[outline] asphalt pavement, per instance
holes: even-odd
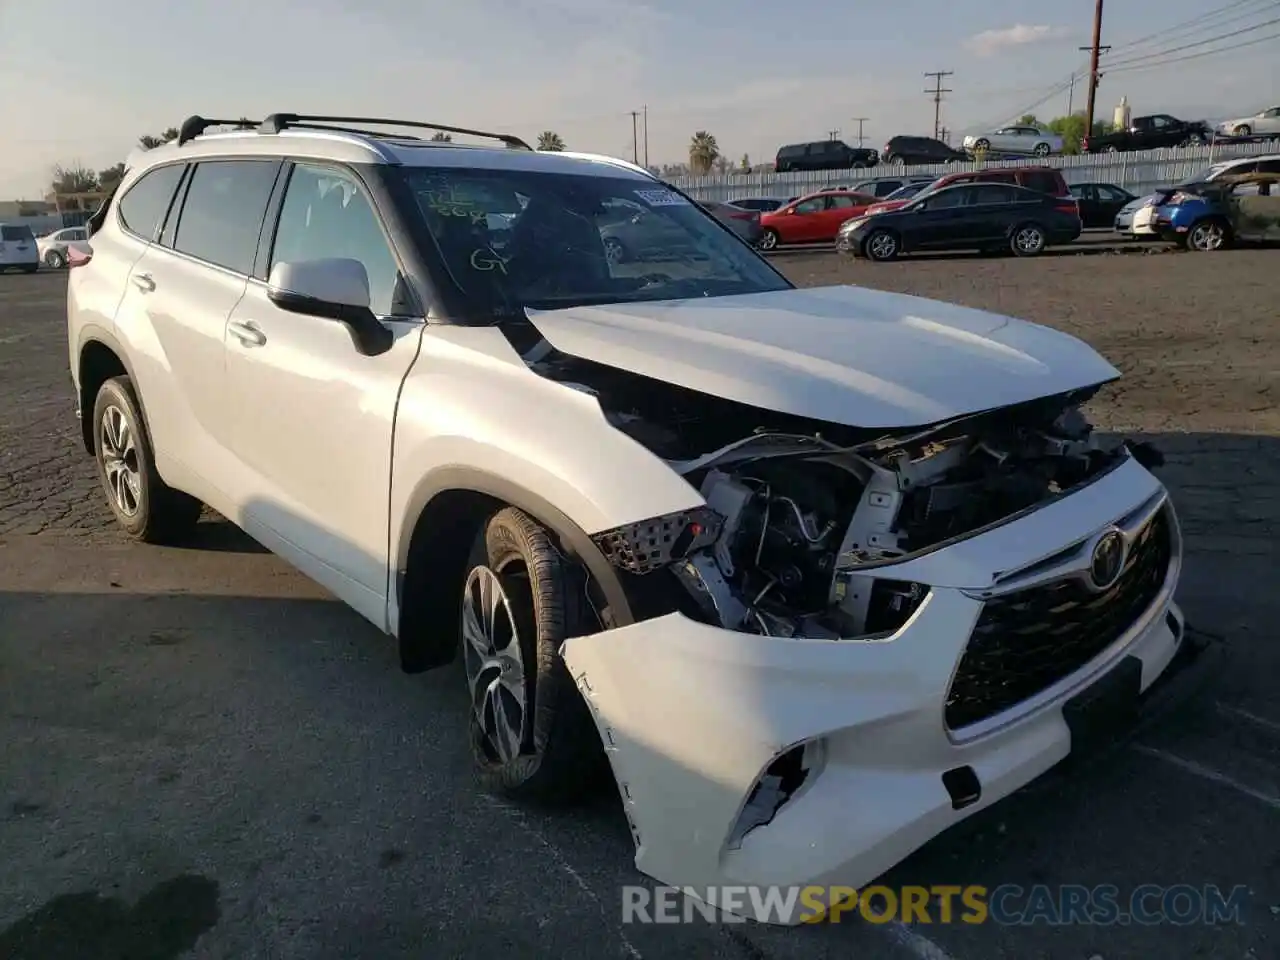
[[[851,264],[826,253],[778,258],[798,283],[855,283],[942,297],[1054,324],[1091,340],[1128,374],[1094,405],[1103,428],[1152,440],[1169,458],[1162,473],[1182,514],[1189,551],[1180,599],[1206,652],[1113,748],[1068,765],[936,840],[883,878],[884,884],[1115,885],[1123,895],[1144,884],[1245,889],[1242,924],[982,925],[847,922],[794,929],[745,924],[629,925],[622,922],[622,885],[650,884],[632,865],[633,848],[615,798],[560,814],[514,807],[477,791],[461,734],[466,700],[457,668],[412,677],[399,672],[393,644],[323,591],[222,521],[208,517],[190,549],[127,546],[114,531],[72,416],[63,312],[65,275],[0,276],[0,794],[0,959],[21,960],[220,958],[289,960],[506,957],[966,960],[1194,958],[1257,960],[1280,957],[1280,593],[1275,589],[1280,521],[1280,343],[1277,338],[1273,250],[1199,256],[1046,258],[1039,261],[945,259],[885,265]]]

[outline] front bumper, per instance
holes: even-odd
[[[716,886],[864,886],[941,832],[1035,779],[1068,755],[1073,741],[1063,707],[1122,664],[1140,664],[1140,690],[1145,691],[1171,662],[1182,636],[1182,618],[1172,599],[1182,561],[1176,520],[1158,481],[1132,459],[1075,494],[988,532],[892,568],[892,577],[931,585],[929,596],[903,627],[890,639],[837,641],[776,638],[725,631],[675,614],[565,642],[564,657],[595,717],[634,833],[637,869],[666,884],[683,887],[716,904]],[[1036,695],[978,723],[950,732],[943,718],[951,685],[988,596],[1010,582],[1024,589],[1024,576],[1044,578],[1068,548],[1082,550],[1091,535],[1140,512],[1151,516],[1155,503],[1168,519],[1172,546],[1160,591],[1120,635],[1093,658]],[[780,757],[807,743],[822,762],[766,823],[742,835],[740,820],[763,773]],[[944,780],[963,767],[977,777],[978,795],[960,802]],[[771,913],[753,919],[788,923]]]

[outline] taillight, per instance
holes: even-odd
[[[1078,206],[1073,202],[1060,202],[1055,205],[1055,211],[1066,214],[1077,215],[1078,217]]]
[[[1089,137],[1082,137],[1080,143],[1080,147],[1082,151],[1087,151],[1089,146]]]

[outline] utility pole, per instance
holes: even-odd
[[[1073,112],[1074,89],[1075,83],[1075,76],[1073,72],[1070,79],[1069,96],[1067,116],[1070,117]]]
[[[858,135],[858,146],[861,147],[865,144],[864,129],[864,123],[868,121],[869,118],[861,117],[850,118],[859,124]]]
[[[1103,0],[1096,0],[1095,15],[1093,27],[1092,44],[1089,48],[1081,47],[1082,51],[1087,49],[1091,52],[1090,73],[1087,91],[1087,101],[1084,131],[1086,137],[1092,136],[1096,93],[1101,74],[1098,72],[1100,52],[1111,50],[1110,46],[1101,46],[1101,34],[1103,11]]]
[[[828,136],[830,141],[834,141],[838,139],[840,132],[838,129],[828,131]]]
[[[647,169],[649,165],[648,130],[647,117],[648,119],[647,105],[643,105],[643,126],[644,148],[643,154],[644,158],[644,165]]]
[[[924,76],[934,78],[935,82],[933,89],[925,89],[926,93],[931,95],[935,104],[935,117],[934,138],[939,139],[941,131],[940,116],[940,111],[943,95],[953,91],[942,87],[943,78],[954,75],[954,71],[925,72]]]
[[[638,166],[639,160],[639,145],[637,125],[639,115],[639,111],[629,111],[633,121],[633,160]]]

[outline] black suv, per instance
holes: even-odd
[[[896,136],[889,140],[881,154],[886,163],[901,163],[909,165],[945,163],[969,160],[968,156],[962,151],[955,149],[936,139],[918,136]]]
[[[778,151],[775,161],[775,172],[826,170],[874,167],[879,159],[876,150],[864,148],[854,148],[838,140],[828,140],[782,146]]]

